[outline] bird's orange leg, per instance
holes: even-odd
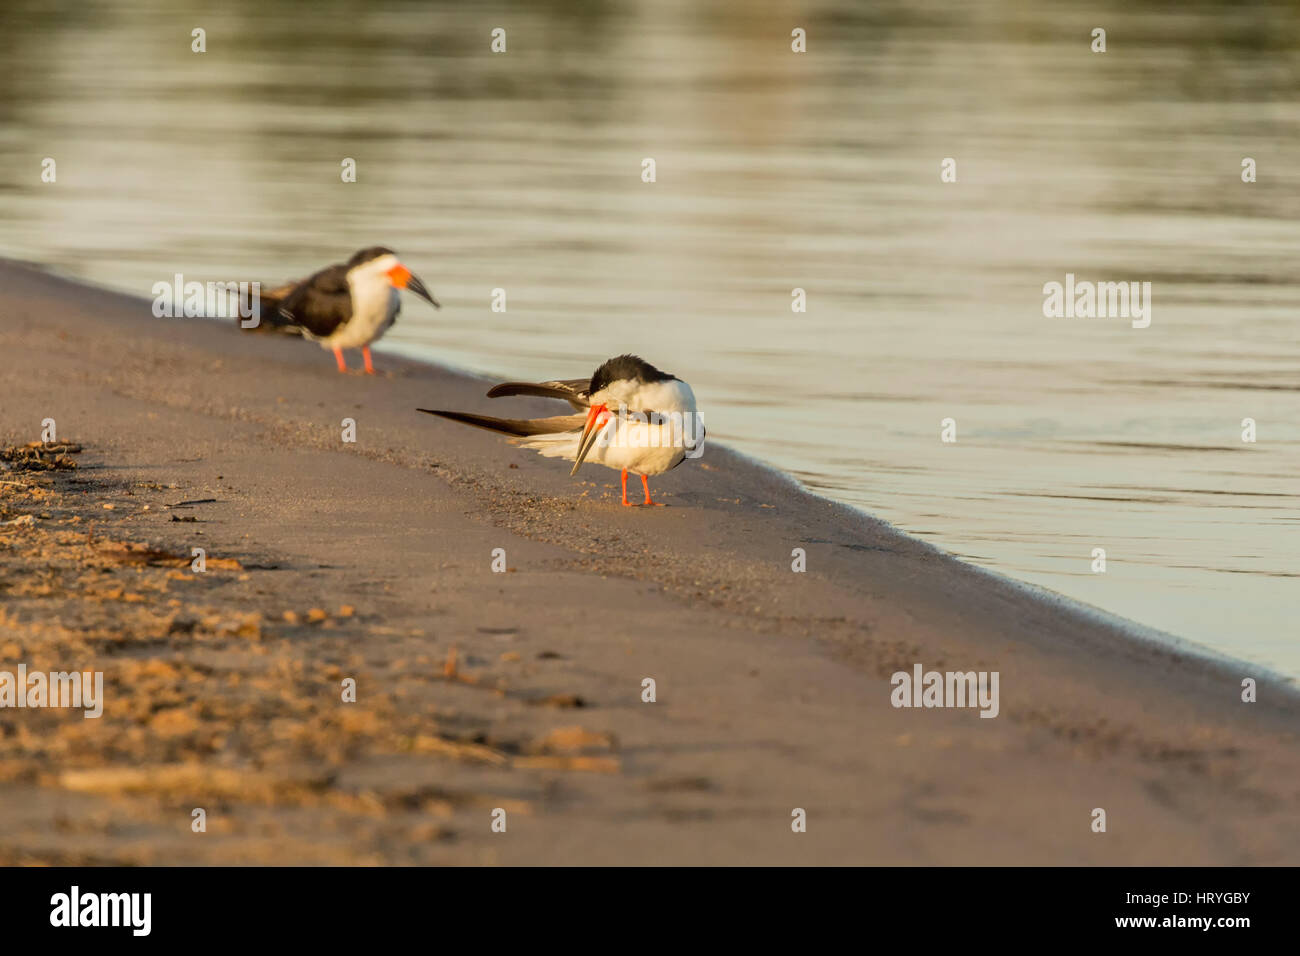
[[[650,490],[648,484],[648,477],[645,475],[641,475],[645,497],[644,506],[667,506],[662,502],[656,502],[652,500]]]
[[[372,364],[371,353],[368,345],[362,347],[362,352],[364,360],[364,366],[367,374],[375,374],[374,368]]]
[[[622,502],[623,506],[628,507],[632,506],[627,497],[627,480],[628,472],[624,469],[621,474],[622,492]]]
[[[339,372],[346,372],[347,368],[343,352],[341,348],[334,348],[333,350],[335,355]]]

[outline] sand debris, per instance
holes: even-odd
[[[123,565],[136,566],[171,567],[189,567],[193,558],[188,555],[174,553],[137,542],[106,541],[97,544],[97,554]],[[242,566],[237,559],[211,556],[204,556],[206,570],[242,570]]]
[[[4,462],[8,471],[31,471],[72,470],[77,467],[76,461],[68,456],[82,452],[82,447],[78,444],[66,441],[46,442],[37,441],[21,445],[8,446],[0,450],[0,462]]]
[[[330,782],[327,774],[311,775],[300,778],[280,777],[264,772],[185,763],[142,767],[115,767],[63,771],[58,778],[59,786],[69,790],[106,795],[192,796],[204,799],[235,799],[269,802],[306,791],[319,791]]]
[[[516,769],[555,770],[603,773],[617,773],[620,769],[620,761],[615,757],[573,756],[540,755],[517,757],[512,764]]]
[[[586,700],[577,694],[565,693],[551,695],[541,698],[529,700],[528,703],[538,706],[546,706],[558,708],[582,708],[587,706]]]
[[[114,811],[152,820],[159,808],[225,805],[208,819],[210,828],[245,826],[255,806],[283,821],[289,809],[308,809],[351,833],[390,831],[409,843],[413,815],[444,819],[486,807],[528,814],[533,804],[518,794],[542,794],[551,783],[536,773],[619,773],[614,737],[580,727],[506,732],[496,702],[485,709],[476,695],[460,695],[450,704],[430,686],[441,679],[507,699],[506,707],[539,703],[529,694],[508,695],[493,654],[477,656],[473,642],[424,655],[383,693],[384,681],[366,673],[367,654],[350,652],[364,616],[354,604],[330,605],[316,595],[286,611],[286,599],[249,607],[247,591],[232,588],[236,575],[220,575],[209,589],[183,536],[169,524],[152,542],[117,540],[116,523],[138,510],[106,483],[46,476],[44,448],[26,457],[41,463],[29,474],[13,474],[0,493],[6,503],[21,501],[32,516],[0,511],[0,530],[23,529],[0,537],[0,576],[15,568],[39,569],[13,577],[5,597],[22,604],[20,616],[0,608],[1,654],[13,659],[63,655],[102,667],[113,706],[100,721],[61,721],[56,713],[33,715],[16,734],[0,735],[0,779],[113,801]],[[363,689],[362,705],[339,703],[339,681],[353,675]],[[456,836],[458,831],[428,818],[415,823],[427,841]],[[207,555],[206,570],[247,571],[238,559]],[[391,628],[370,621],[364,633],[422,637],[423,630]],[[540,702],[559,707],[583,706],[577,694],[557,694]],[[299,656],[303,641],[311,641],[314,669]],[[153,504],[157,522],[194,519],[163,512]],[[514,627],[479,629],[493,636],[517,633]],[[533,657],[515,650],[502,658],[517,663]],[[182,509],[211,502],[197,499],[169,506]],[[146,859],[118,853],[110,861]]]
[[[569,726],[555,729],[537,743],[536,747],[541,751],[554,753],[573,752],[580,752],[592,750],[612,750],[616,744],[612,735],[588,731],[580,726]]]
[[[511,760],[506,754],[486,746],[474,743],[462,742],[426,735],[417,735],[411,742],[411,750],[417,753],[432,753],[449,756],[461,760],[497,766],[506,766]]]

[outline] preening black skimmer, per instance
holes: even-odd
[[[627,497],[628,473],[641,476],[647,506],[663,504],[652,500],[647,476],[662,474],[679,465],[685,458],[700,456],[705,432],[699,420],[694,393],[687,383],[658,369],[636,356],[624,355],[605,361],[589,379],[555,380],[538,383],[509,382],[493,386],[487,397],[530,395],[558,398],[569,402],[579,413],[539,419],[505,419],[467,413],[427,409],[417,410],[508,435],[512,443],[535,450],[546,456],[573,460],[572,476],[586,460],[621,471],[623,506],[632,506]]]
[[[376,246],[360,250],[345,263],[332,265],[301,281],[290,283],[260,295],[260,328],[294,333],[319,342],[322,348],[333,350],[340,373],[348,371],[342,349],[361,348],[366,373],[374,373],[369,345],[383,335],[395,320],[400,310],[399,289],[408,289],[437,308],[441,308],[421,281],[406,268],[391,249]]]

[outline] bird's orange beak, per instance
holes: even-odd
[[[579,451],[571,472],[571,476],[575,475],[599,435],[599,426],[603,424],[606,419],[608,410],[605,404],[591,406],[579,443]]]
[[[407,289],[423,298],[439,309],[441,305],[434,299],[420,280],[413,275],[409,269],[399,263],[388,270],[386,274],[394,288],[401,289]]]

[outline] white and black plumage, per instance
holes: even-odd
[[[440,308],[421,281],[404,266],[393,251],[385,247],[370,247],[357,252],[345,263],[330,266],[301,281],[288,284],[260,295],[261,321],[256,328],[295,333],[319,342],[323,349],[333,349],[340,373],[347,371],[342,349],[358,348],[362,349],[366,372],[374,373],[369,345],[381,337],[394,322],[400,310],[399,289],[407,289]]]
[[[506,419],[467,413],[427,409],[419,411],[508,435],[512,443],[535,450],[546,456],[575,461],[571,475],[587,460],[622,472],[622,503],[629,506],[626,487],[629,472],[642,477],[646,505],[652,505],[647,476],[662,474],[679,465],[686,457],[699,457],[704,437],[693,391],[686,382],[653,366],[636,356],[623,355],[605,361],[589,379],[555,380],[537,383],[507,382],[489,389],[488,397],[524,395],[564,399],[578,411],[574,414],[539,419]]]

